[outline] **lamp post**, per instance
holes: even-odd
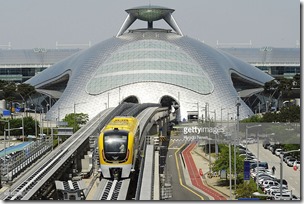
[[[197,102],[197,122],[199,125],[199,102]]]
[[[108,107],[106,108],[109,108],[109,98],[110,92],[108,92],[107,95],[107,103]]]
[[[73,105],[74,117],[74,128],[73,126],[74,130],[74,134],[76,131],[76,105],[81,104],[87,103],[87,101],[82,101],[84,102],[75,103],[75,101]]]
[[[4,168],[6,165],[6,132],[4,129]],[[8,124],[8,128],[9,127],[10,121],[8,120],[0,120],[0,121],[5,122],[9,123]]]
[[[37,139],[37,111],[36,110],[37,106],[35,104],[35,136]]]
[[[297,150],[293,150],[281,153],[280,156],[280,198],[282,201],[282,186],[283,182],[282,184],[283,172],[283,156],[286,154],[294,152],[298,152],[301,150],[299,149]]]
[[[120,101],[121,88],[120,85],[118,89],[119,95],[119,99],[118,104],[120,105],[121,102]]]
[[[230,196],[230,200],[232,200],[232,187],[231,172],[231,137],[229,139],[229,145],[228,143],[229,149],[229,182]],[[226,135],[226,137],[230,136],[232,135],[231,134],[227,132],[225,135]]]
[[[262,125],[260,124],[257,125],[249,126],[246,125],[246,134],[245,132],[246,140],[246,161],[247,159],[247,155],[248,147],[247,149],[248,142],[247,141],[248,133],[248,129],[256,127],[260,127]]]
[[[236,190],[236,176],[237,178],[236,169],[236,142],[238,138],[239,126],[239,106],[241,106],[240,100],[240,96],[239,98],[238,96],[236,104],[237,110],[237,126],[234,142],[234,178],[235,192]]]
[[[210,132],[209,130],[208,132],[208,140],[209,144],[208,144],[209,160],[209,171],[211,174],[211,143]],[[209,104],[207,101],[205,105],[205,110],[208,115],[207,114],[208,122],[208,127],[210,131],[210,124],[209,108]]]
[[[24,120],[25,106],[24,108],[25,103],[23,101],[22,105],[23,103],[23,108],[22,121],[22,127],[23,127],[22,131],[23,143],[24,141],[25,134],[24,131]]]
[[[216,158],[218,158],[218,149],[217,138],[217,134],[214,135],[215,139],[215,143],[213,144],[215,144],[215,148]],[[216,121],[216,110],[212,111],[209,111],[214,114],[214,122],[214,126],[217,126],[215,124],[217,124]],[[209,127],[210,129],[210,126]]]
[[[222,123],[222,110],[226,109],[221,107],[221,128],[223,126]]]

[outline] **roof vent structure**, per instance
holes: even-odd
[[[179,35],[183,36],[183,35],[175,20],[172,15],[172,13],[176,10],[164,7],[156,6],[148,5],[150,6],[144,6],[128,9],[125,11],[129,14],[128,15],[116,36],[117,37],[118,37],[124,33],[137,19],[148,22],[148,29],[153,29],[153,21],[157,21],[163,19],[167,22],[172,29]]]

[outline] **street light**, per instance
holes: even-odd
[[[226,137],[230,136],[229,143],[229,182],[230,196],[230,200],[232,200],[232,188],[231,173],[231,134],[227,132],[225,135],[226,135]]]
[[[215,141],[214,145],[215,143],[215,148],[216,158],[218,158],[218,149],[217,138],[217,134],[213,135],[215,136]],[[212,111],[209,112],[214,114],[214,126],[218,125],[217,124],[216,119],[216,110]],[[210,129],[210,126],[209,127]]]
[[[235,137],[234,142],[234,178],[235,192],[236,190],[236,179],[237,175],[236,172],[236,142],[238,137],[239,127],[239,106],[241,106],[240,99],[240,97],[238,97],[236,102],[237,110],[237,128]]]
[[[221,107],[221,128],[222,126],[222,110],[226,109]]]
[[[85,101],[76,103],[74,102],[73,106],[74,114],[74,128],[73,126],[74,130],[74,134],[76,131],[76,105],[87,103],[87,101]]]
[[[247,159],[247,153],[248,149],[247,148],[248,142],[247,141],[248,129],[256,127],[259,127],[263,125],[259,124],[258,125],[248,126],[246,124],[246,135],[245,133],[246,139],[246,161]]]

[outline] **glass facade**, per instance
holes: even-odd
[[[176,85],[202,94],[206,94],[211,93],[213,89],[213,85],[209,79],[204,74],[200,65],[182,50],[176,46],[164,41],[154,40],[141,40],[123,46],[109,57],[97,70],[93,77],[89,82],[86,89],[89,94],[99,94],[114,88],[129,84],[140,82],[158,82]]]

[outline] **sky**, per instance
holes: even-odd
[[[262,47],[266,46],[277,47],[296,47],[300,41],[300,0],[294,0],[176,0],[0,0],[0,49],[6,49],[5,45],[11,44],[11,49],[24,49],[41,48],[52,49],[56,48],[56,41],[60,44],[88,44],[89,42],[93,45],[116,35],[125,19],[127,15],[125,10],[131,8],[150,4],[167,7],[175,9],[173,15],[183,34],[193,38],[198,39],[211,46],[216,47],[218,41],[222,46],[229,44],[236,46],[243,43],[247,44],[251,41],[253,47]],[[135,22],[131,27],[131,29],[146,27],[146,22]],[[153,27],[170,28],[166,23],[156,22]]]

